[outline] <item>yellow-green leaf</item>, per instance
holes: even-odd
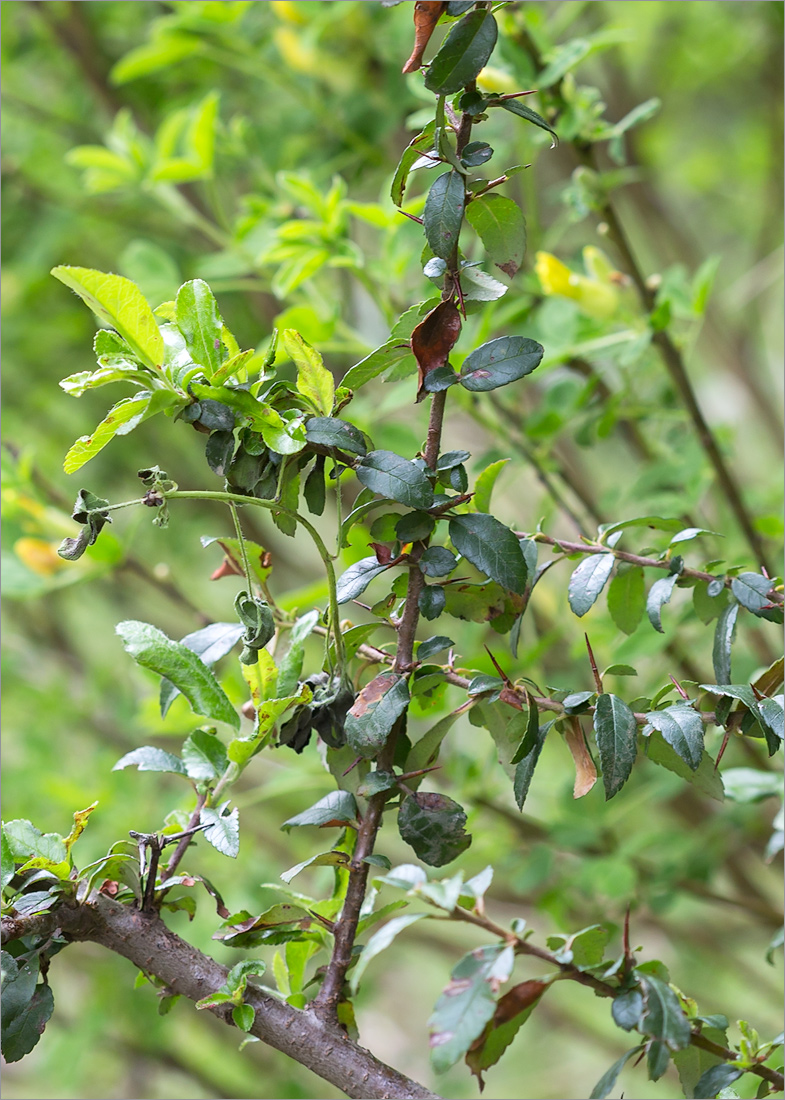
[[[282,342],[287,353],[295,363],[298,372],[297,381],[297,390],[310,400],[323,415],[329,416],[332,410],[334,401],[334,380],[332,374],[324,365],[321,355],[294,329],[285,329],[282,335]]]

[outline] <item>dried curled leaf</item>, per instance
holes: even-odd
[[[574,798],[581,798],[590,791],[596,782],[597,778],[596,767],[587,747],[583,730],[577,718],[572,717],[568,720],[565,736],[565,740],[574,760],[576,771],[576,775],[574,787]]]
[[[417,402],[421,401],[425,394],[425,378],[431,372],[446,365],[450,352],[459,338],[462,325],[459,311],[452,301],[443,301],[427,314],[425,318],[413,330],[411,339],[412,351],[418,363],[418,385]]]
[[[414,7],[414,16],[415,34],[413,50],[411,55],[401,70],[404,74],[416,71],[421,67],[423,55],[439,19],[447,5],[441,0],[416,0]]]

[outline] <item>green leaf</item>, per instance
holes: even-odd
[[[74,473],[103,449],[122,428],[126,430],[121,434],[127,434],[141,422],[149,408],[152,396],[150,391],[142,391],[135,396],[123,399],[112,407],[107,415],[90,436],[82,436],[71,446],[64,460],[63,468],[66,473]]]
[[[0,835],[0,890],[4,890],[15,874],[15,862],[13,853],[4,826]]]
[[[357,477],[364,486],[383,497],[394,500],[416,509],[429,509],[433,503],[433,490],[423,471],[408,460],[390,451],[378,450],[370,452],[364,457],[356,468]]]
[[[398,826],[401,837],[412,847],[419,858],[430,866],[440,867],[454,860],[470,846],[472,838],[463,831],[467,816],[461,806],[452,799],[442,794],[417,792],[404,799],[398,812]]]
[[[205,665],[211,667],[220,659],[228,654],[243,634],[243,627],[237,623],[213,623],[182,638],[180,643],[199,656]],[[165,678],[161,684],[159,703],[162,717],[165,717],[172,702],[180,692],[178,688]]]
[[[455,569],[458,563],[455,555],[444,546],[429,546],[419,560],[419,566],[422,572],[427,576],[442,577],[447,575]]]
[[[407,180],[412,167],[423,153],[431,149],[434,143],[435,119],[432,119],[426,126],[409,144],[404,151],[394,174],[391,189],[391,197],[396,206],[400,207],[402,203]],[[351,383],[347,383],[344,378],[344,384],[351,386]]]
[[[488,103],[488,107],[499,106],[551,134],[553,139],[552,148],[558,141],[558,135],[551,125],[541,116],[518,99],[507,99],[494,102],[491,98]]]
[[[607,599],[608,609],[616,626],[626,634],[631,635],[637,630],[645,608],[644,570],[640,567],[620,562],[608,588]]]
[[[514,961],[513,948],[502,943],[480,946],[462,958],[451,973],[451,980],[439,998],[429,1022],[433,1067],[438,1072],[445,1071],[463,1056],[493,1016],[496,1006],[496,988],[510,977]]]
[[[280,828],[287,832],[296,827],[310,826],[341,825],[348,822],[355,822],[358,817],[358,809],[353,795],[349,791],[337,790],[329,793],[308,809],[287,820]]]
[[[366,759],[372,759],[383,747],[397,719],[406,709],[409,703],[409,691],[406,678],[395,672],[382,672],[363,688],[346,716],[345,729],[347,742],[357,754]]]
[[[641,974],[640,978],[645,1000],[645,1010],[641,1019],[640,1030],[645,1034],[665,1043],[670,1050],[675,1051],[684,1048],[690,1044],[691,1031],[689,1022],[680,1004],[678,997],[666,983],[650,974]]]
[[[530,697],[525,735],[510,762],[511,765],[518,765],[531,754],[538,744],[540,731],[539,726],[539,712]]]
[[[576,616],[581,617],[587,613],[597,600],[609,577],[615,561],[614,555],[610,553],[587,556],[573,572],[568,585],[568,600],[570,608]]]
[[[200,818],[202,824],[208,826],[201,831],[205,839],[222,854],[235,859],[239,853],[239,811],[236,807],[226,814],[214,808],[205,806],[201,811]]]
[[[517,336],[498,338],[480,346],[465,359],[461,369],[460,382],[467,390],[480,392],[489,391],[517,380],[531,373],[540,364],[544,351],[543,347],[534,340]]]
[[[720,1092],[742,1076],[744,1070],[730,1063],[721,1063],[706,1070],[696,1084],[693,1096],[705,1100],[713,1100]]]
[[[31,857],[41,857],[55,863],[59,863],[68,859],[68,851],[61,835],[52,833],[42,834],[30,821],[23,819],[16,819],[3,825],[3,835],[13,858],[18,862],[25,862]]]
[[[331,851],[319,854],[299,863],[281,874],[280,878],[287,884],[303,870],[310,866],[344,866],[348,863],[350,858],[346,852],[331,850]],[[256,928],[263,927],[262,921],[263,917],[267,917],[269,922],[270,913],[275,913],[279,910],[292,910],[293,907],[286,905],[279,905],[258,919],[253,927]],[[298,914],[297,919],[307,919],[308,915],[305,910],[295,910]],[[296,919],[290,916],[288,922]]]
[[[175,311],[176,324],[185,340],[187,348],[194,362],[205,368],[209,379],[221,368],[223,357],[223,346],[221,341],[223,322],[215,299],[207,283],[200,279],[194,279],[180,287],[176,296]]]
[[[416,655],[417,660],[421,662],[426,661],[438,653],[450,648],[456,644],[449,637],[443,636],[433,636],[419,643]]]
[[[446,605],[446,596],[444,588],[439,585],[426,585],[422,589],[418,597],[418,608],[423,617],[428,621],[432,621],[439,617],[445,609]]]
[[[510,460],[506,458],[489,464],[478,476],[475,481],[474,494],[471,504],[472,508],[478,512],[487,513],[490,508],[492,493],[497,479],[503,468]]]
[[[712,656],[715,678],[719,684],[726,684],[731,682],[731,653],[739,607],[738,603],[734,602],[727,605],[719,615],[714,634]]]
[[[663,710],[646,713],[647,722],[662,733],[665,739],[694,772],[698,768],[703,752],[704,730],[700,715],[690,706],[683,704],[676,704]]]
[[[113,84],[123,84],[162,69],[170,69],[179,62],[203,51],[203,41],[201,36],[168,30],[164,33],[160,33],[150,40],[124,54],[111,70],[110,77]]]
[[[352,366],[342,379],[342,386],[356,391],[369,381],[391,368],[410,360],[414,370],[416,363],[409,343],[405,343],[400,339],[393,339],[378,348],[364,359]]]
[[[373,959],[390,945],[396,936],[406,928],[429,915],[429,913],[407,914],[393,918],[374,934],[363,948],[358,962],[352,971],[350,985],[352,995],[356,995],[363,975],[368,965]]]
[[[168,772],[186,775],[186,768],[180,758],[161,749],[150,746],[143,746],[124,755],[113,767],[113,771],[122,770],[131,765],[136,765],[139,771]]]
[[[85,371],[74,374],[60,381],[59,385],[68,394],[75,397],[81,396],[89,389],[97,388],[106,384],[117,381],[127,381],[139,386],[146,386],[150,380],[150,375],[143,372],[138,365],[129,363],[127,367],[107,367],[94,371]]]
[[[628,1032],[636,1029],[640,1022],[644,1006],[643,996],[638,987],[622,991],[615,996],[612,1002],[612,1014],[614,1021],[619,1027]]]
[[[228,767],[229,761],[223,742],[211,731],[197,728],[184,742],[182,750],[182,760],[189,778],[197,780],[211,780],[220,778]]]
[[[760,574],[749,572],[743,572],[731,579],[731,590],[740,604],[755,614],[770,603],[769,594],[773,587],[773,582],[769,579]]]
[[[658,731],[654,731],[645,739],[646,755],[652,762],[668,769],[692,785],[700,792],[719,801],[724,801],[723,781],[710,756],[705,752],[697,769],[693,771],[664,739]]]
[[[423,214],[425,235],[429,246],[435,256],[448,260],[457,244],[462,221],[465,202],[465,185],[463,177],[453,170],[438,177],[431,186],[427,197]]]
[[[602,541],[607,544],[609,536],[619,531],[632,527],[644,527],[654,530],[679,533],[682,529],[682,520],[652,515],[648,515],[621,521],[602,527]]]
[[[693,587],[693,605],[696,615],[706,625],[719,615],[727,605],[730,598],[730,592],[723,584],[717,596],[709,595],[709,582],[700,581]]]
[[[488,10],[475,10],[463,18],[450,31],[425,74],[425,88],[438,95],[448,95],[460,91],[468,84],[474,80],[487,63],[496,44],[498,29],[493,15]]]
[[[477,568],[502,587],[520,595],[524,595],[527,579],[527,567],[519,541],[513,532],[494,517],[483,512],[450,517],[449,528],[450,538],[457,551]]]
[[[613,1088],[620,1073],[629,1059],[634,1055],[644,1049],[642,1045],[639,1045],[626,1052],[600,1079],[594,1087],[590,1095],[590,1100],[605,1100]]]
[[[782,789],[781,777],[775,773],[760,771],[752,768],[738,767],[724,770],[722,777],[727,797],[741,803],[751,803],[760,801],[768,797],[781,797]]]
[[[117,331],[144,364],[155,369],[160,369],[164,356],[164,345],[157,321],[149,305],[136,285],[124,277],[79,267],[59,266],[51,269],[54,276],[77,293],[100,319]]]
[[[546,983],[531,980],[520,983],[499,998],[493,1019],[489,1022],[480,1038],[474,1042],[466,1055],[466,1063],[470,1070],[478,1079],[482,1088],[482,1072],[496,1064],[534,1010],[548,987]]]
[[[472,696],[501,690],[506,682],[497,676],[482,673],[472,678],[467,688],[467,694]]]
[[[637,751],[637,726],[634,714],[624,701],[612,694],[600,694],[597,699],[594,717],[595,736],[600,756],[606,800],[617,794],[630,775]]]
[[[580,970],[587,970],[600,964],[603,960],[610,937],[610,930],[600,925],[593,925],[570,935],[555,935],[547,938],[547,945],[555,954],[560,963],[572,964]]]
[[[464,147],[461,157],[461,162],[464,167],[476,167],[481,165],[491,159],[493,155],[493,149],[486,142],[478,141],[473,141]]]
[[[442,741],[459,717],[462,710],[450,712],[426,732],[420,740],[416,742],[409,752],[405,766],[407,771],[416,771],[429,766],[437,759]],[[410,787],[418,781],[409,782]]]
[[[148,668],[171,681],[185,696],[195,712],[211,719],[225,722],[235,729],[239,729],[240,722],[239,715],[209,669],[200,658],[184,645],[173,641],[155,627],[138,621],[125,621],[117,625],[116,630],[122,641],[127,652],[142,666]]]
[[[232,1017],[233,1021],[238,1028],[246,1033],[250,1031],[255,1019],[255,1010],[253,1006],[249,1004],[244,1003],[236,1006],[232,1009]]]
[[[415,511],[406,514],[399,519],[395,526],[396,538],[403,543],[408,543],[427,539],[433,532],[436,521],[432,516],[425,512]]]
[[[660,633],[664,633],[661,621],[661,612],[662,606],[670,601],[674,587],[678,578],[678,574],[673,574],[656,581],[652,586],[647,597],[646,608],[649,619],[653,627]]]
[[[388,567],[379,563],[375,556],[371,556],[354,563],[337,580],[337,601],[339,605],[358,598],[374,578],[385,571]]]
[[[35,985],[31,995],[24,1005],[15,1012],[11,1008],[10,1019],[7,1002],[9,993],[18,982],[21,986],[21,974],[29,969],[33,974],[33,985],[37,971],[37,965],[34,971],[29,965],[20,968],[18,976],[13,983],[3,982],[2,1053],[6,1063],[12,1063],[20,1060],[30,1053],[41,1038],[45,1027],[53,1012],[54,1000],[51,988],[46,984]]]
[[[323,364],[322,356],[294,329],[287,329],[282,332],[281,338],[284,348],[297,367],[297,389],[313,403],[316,409],[326,417],[330,415],[334,402],[334,380],[332,374]]]
[[[512,278],[521,266],[526,248],[526,226],[524,217],[518,205],[513,200],[497,194],[487,194],[480,196],[469,203],[466,209],[466,219],[478,235],[492,262]]]
[[[366,456],[367,448],[362,433],[353,425],[341,419],[330,417],[313,417],[306,421],[305,426],[306,438],[309,443],[328,448],[335,449],[348,454]]]

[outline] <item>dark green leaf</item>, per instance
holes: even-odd
[[[433,147],[435,127],[435,120],[431,120],[420,134],[415,137],[405,149],[396,169],[391,186],[391,197],[396,206],[400,207],[402,203],[407,179],[413,164],[419,159],[420,155]],[[353,386],[344,379],[344,385]]]
[[[350,423],[334,417],[313,417],[305,422],[306,439],[310,443],[355,455],[364,456],[367,450],[362,433]]]
[[[89,546],[94,544],[104,525],[112,520],[108,513],[100,510],[110,503],[85,489],[80,489],[72,511],[72,518],[83,526],[76,539],[70,538],[64,539],[57,551],[59,556],[67,560],[78,560]]]
[[[435,526],[435,518],[424,512],[412,512],[400,517],[395,526],[395,532],[399,541],[406,543],[424,540],[430,536]]]
[[[5,888],[15,875],[15,864],[14,855],[4,827],[0,836],[0,890],[5,890]]]
[[[668,769],[692,785],[700,792],[719,801],[724,801],[723,782],[710,756],[704,753],[698,768],[694,772],[664,739],[656,729],[645,739],[646,755],[652,762]]]
[[[641,974],[640,978],[645,1000],[645,1010],[641,1020],[640,1030],[645,1034],[665,1043],[669,1049],[675,1051],[686,1047],[690,1041],[691,1031],[689,1022],[680,1004],[677,996],[666,983],[650,974]]]
[[[462,164],[466,167],[476,167],[488,161],[493,155],[493,149],[485,142],[477,141],[475,142],[470,142],[463,150],[461,157]]]
[[[755,614],[770,603],[769,594],[773,587],[772,581],[760,574],[749,572],[744,572],[731,579],[731,590],[740,604]]]
[[[627,1061],[634,1055],[639,1053],[644,1047],[639,1045],[625,1053],[602,1077],[595,1086],[590,1095],[590,1100],[605,1100],[613,1088],[620,1073]]]
[[[205,447],[205,455],[207,463],[211,470],[219,476],[224,476],[232,460],[236,443],[233,431],[225,430],[221,431],[215,431],[210,434]]]
[[[434,636],[419,643],[417,651],[417,661],[425,661],[442,651],[451,647],[455,644],[452,639],[445,636]]]
[[[463,215],[465,200],[465,186],[463,177],[453,170],[438,177],[431,186],[427,197],[423,214],[425,234],[428,244],[435,256],[445,259],[449,259],[458,241]]]
[[[433,490],[422,470],[406,459],[390,451],[378,450],[367,453],[356,468],[357,477],[363,485],[385,498],[394,500],[416,509],[429,509],[433,503]]]
[[[337,603],[342,604],[357,598],[366,588],[373,578],[385,571],[388,567],[380,564],[374,555],[360,560],[349,567],[337,581]]]
[[[571,576],[568,587],[568,599],[571,610],[579,617],[585,615],[597,600],[611,573],[615,559],[612,553],[590,555],[580,563]]]
[[[454,860],[471,845],[471,838],[464,830],[466,814],[458,803],[444,795],[418,792],[404,799],[398,812],[398,826],[401,837],[412,847],[419,858],[430,866],[440,867]]]
[[[413,370],[416,365],[409,343],[405,343],[399,338],[387,342],[358,363],[351,367],[342,380],[342,386],[355,390],[387,370],[410,360]]]
[[[530,752],[516,765],[513,784],[513,792],[518,807],[522,812],[533,774],[537,763],[547,734],[554,722],[550,721],[539,728],[536,742]]]
[[[203,729],[196,729],[184,742],[182,750],[182,759],[189,777],[196,780],[210,780],[219,778],[225,771],[229,762],[224,745],[214,732]]]
[[[539,739],[539,714],[537,708],[529,697],[529,707],[526,730],[523,738],[518,748],[510,761],[511,765],[517,765],[523,761],[535,748]]]
[[[436,393],[447,389],[459,381],[459,377],[449,365],[443,365],[430,370],[425,376],[423,382],[423,389],[427,392]]]
[[[594,718],[594,725],[596,740],[600,756],[606,800],[616,795],[630,775],[637,751],[637,726],[634,714],[623,700],[612,694],[600,694],[597,699]]]
[[[474,80],[487,63],[496,44],[498,29],[493,15],[488,10],[474,10],[453,27],[435,56],[425,75],[425,87],[438,95],[448,95],[460,91],[468,84]]]
[[[670,601],[673,590],[679,575],[674,574],[658,580],[653,584],[649,592],[646,603],[647,614],[653,627],[660,633],[664,633],[661,621],[661,612],[662,606]]]
[[[116,630],[122,641],[127,652],[142,666],[148,668],[171,681],[185,696],[196,713],[217,721],[225,722],[239,730],[239,715],[209,669],[200,658],[184,645],[173,641],[155,627],[138,621],[125,621],[117,625]]]
[[[739,607],[738,603],[734,602],[727,605],[719,615],[714,635],[712,657],[715,677],[719,684],[730,683],[732,679],[731,670],[731,653]]]
[[[136,765],[139,771],[170,772],[180,774],[186,774],[186,769],[180,758],[161,749],[150,746],[143,746],[124,755],[113,767],[113,771],[122,770],[131,765]]]
[[[45,984],[36,985],[32,995],[23,1008],[9,1019],[6,1006],[8,983],[3,984],[2,1052],[5,1062],[11,1063],[21,1060],[33,1049],[41,1038],[46,1024],[53,1012],[54,1000],[51,988]]]
[[[333,823],[340,824],[356,821],[358,814],[357,806],[354,797],[349,791],[336,790],[331,792],[308,809],[287,820],[280,828],[284,831],[289,831],[293,828],[307,826],[323,826]]]
[[[631,635],[636,631],[644,612],[645,601],[644,570],[637,566],[627,566],[627,563],[619,563],[617,571],[608,588],[607,601],[609,612],[616,626],[626,634]]]
[[[474,6],[474,0],[448,0],[445,14],[449,17],[456,18],[463,14]]]
[[[514,533],[492,516],[483,512],[451,517],[449,525],[450,538],[457,551],[478,569],[504,588],[522,596],[525,591],[527,576],[526,563],[518,540]]]
[[[555,130],[548,123],[544,118],[535,112],[518,99],[511,99],[501,100],[495,103],[492,98],[487,106],[500,106],[512,113],[530,122],[536,126],[545,130],[552,135],[555,144],[558,140],[558,136]]]
[[[318,454],[313,467],[306,479],[303,488],[303,492],[309,511],[315,515],[323,515],[326,499],[325,468],[325,457]]]
[[[650,1044],[647,1053],[647,1067],[650,1080],[656,1081],[660,1079],[666,1071],[669,1065],[671,1055],[667,1046],[664,1042],[656,1041]]]
[[[530,339],[516,336],[498,338],[480,346],[465,359],[461,370],[460,381],[464,388],[473,391],[488,391],[510,383],[532,372],[540,363],[544,350],[540,344]]]
[[[439,577],[446,576],[455,569],[458,563],[457,558],[446,547],[438,546],[430,546],[423,554],[419,560],[420,569],[425,575]]]
[[[429,1022],[433,1067],[440,1072],[446,1070],[466,1052],[494,1015],[498,985],[509,977],[513,964],[512,948],[502,943],[480,946],[462,958],[451,973],[451,980],[439,998]]]
[[[207,667],[211,667],[221,658],[229,653],[242,635],[243,627],[237,623],[213,623],[182,638],[180,643],[198,655]],[[165,716],[175,697],[180,694],[179,689],[167,679],[162,679],[159,702],[162,717]]]
[[[367,759],[374,757],[384,745],[397,719],[407,708],[409,701],[409,691],[406,678],[394,672],[383,672],[365,685],[347,714],[345,728],[347,741],[357,754]]]
[[[638,988],[634,988],[618,993],[612,1001],[612,1014],[614,1021],[619,1027],[628,1032],[637,1028],[643,1012],[644,1003],[642,994]]]
[[[663,710],[650,712],[646,716],[647,722],[660,731],[665,739],[694,772],[700,764],[703,751],[704,732],[703,723],[699,714],[690,706],[683,704],[676,704]]]
[[[438,617],[444,610],[446,606],[446,597],[444,589],[438,585],[426,585],[421,591],[418,597],[418,607],[421,613],[426,620],[431,621]]]
[[[591,691],[569,693],[563,700],[562,703],[567,714],[574,715],[585,713],[589,708],[597,693]]]
[[[236,858],[239,853],[239,811],[236,807],[226,814],[212,807],[204,807],[201,811],[201,824],[208,826],[203,829],[202,834],[207,841],[221,853],[231,858]]]
[[[194,362],[204,368],[211,379],[221,365],[223,358],[222,334],[223,324],[215,299],[207,283],[200,279],[196,279],[181,286],[177,294],[175,306],[175,317],[177,325],[185,340],[187,348]]]
[[[467,693],[471,696],[501,690],[504,686],[504,681],[497,676],[482,673],[473,677],[468,686]]]
[[[479,197],[468,204],[466,211],[466,219],[479,236],[491,261],[509,276],[513,277],[521,266],[526,248],[526,227],[524,217],[518,205],[513,200],[497,194],[487,194]]]
[[[725,1089],[742,1075],[743,1070],[730,1063],[723,1063],[711,1067],[702,1075],[695,1086],[694,1097],[703,1100],[712,1100],[717,1097],[718,1093]]]
[[[714,582],[699,581],[693,588],[693,605],[697,616],[703,623],[708,624],[721,613],[726,606],[730,597],[729,591],[720,579],[719,584],[719,591],[714,592]]]

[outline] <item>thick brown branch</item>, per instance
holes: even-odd
[[[39,917],[3,920],[3,939],[29,934],[44,935],[59,929],[71,940],[96,943],[128,959],[138,968],[162,980],[170,992],[196,1001],[219,989],[226,980],[227,970],[171,932],[156,914],[146,914],[94,892],[84,903]],[[432,1092],[376,1059],[371,1053],[348,1038],[339,1028],[329,1026],[311,1011],[301,1011],[266,995],[260,988],[248,986],[245,999],[257,1012],[251,1033],[264,1042],[283,1052],[353,1098],[403,1098],[439,1100]],[[232,1027],[230,1004],[210,1009]]]

